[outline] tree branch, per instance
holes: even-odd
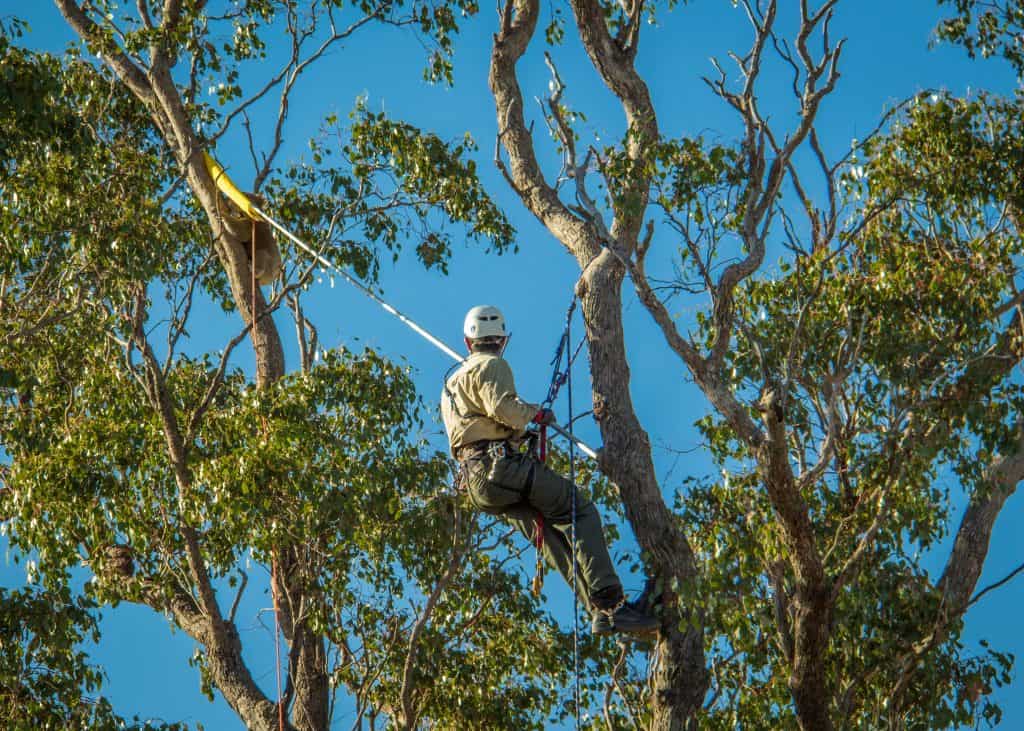
[[[198,534],[181,515],[180,529],[191,574],[190,578],[198,593],[197,609],[200,617],[186,613],[187,605],[180,602],[175,613],[190,622],[190,633],[208,649],[211,674],[227,701],[251,728],[270,729],[276,721],[273,706],[253,680],[241,656],[241,644],[234,624],[222,616],[202,553]],[[132,337],[143,358],[147,391],[153,408],[161,420],[168,456],[179,494],[179,501],[184,503],[192,485],[192,476],[184,443],[171,397],[159,363],[147,339],[143,327],[146,296],[144,286],[140,285],[136,297],[136,321]]]
[[[1013,452],[997,459],[988,469],[985,482],[977,488],[972,496],[957,532],[955,542],[938,584],[943,593],[945,612],[950,618],[960,617],[972,602],[970,597],[980,578],[995,522],[1006,501],[1016,490],[1017,486],[1024,477],[1024,421],[1018,427]]]
[[[498,123],[498,139],[509,155],[507,176],[527,207],[539,221],[558,236],[561,241],[583,267],[600,252],[585,224],[570,212],[558,196],[557,192],[545,179],[535,155],[532,137],[525,123],[522,96],[515,70],[515,66],[526,50],[535,32],[539,10],[539,0],[508,0],[503,7],[501,32],[495,34],[489,74],[489,84],[495,100]]]
[[[462,566],[472,540],[472,532],[468,532],[467,536],[460,541],[459,530],[459,516],[457,508],[454,517],[454,544],[451,557],[445,571],[438,580],[413,626],[410,633],[402,675],[400,698],[403,719],[406,730],[413,731],[415,727],[414,721],[419,715],[414,707],[413,696],[413,677],[419,650],[419,639],[431,617],[440,597]]]
[[[106,44],[101,44],[102,30],[86,13],[80,5],[73,0],[54,0],[58,9],[74,31],[92,47],[103,45],[103,57],[119,78],[147,107],[154,116],[159,114],[154,93],[145,73],[120,50],[106,49]],[[156,119],[159,128],[165,129],[166,119]]]
[[[1022,572],[1024,572],[1024,562],[1002,579],[987,586],[976,594],[969,602],[967,606],[971,606],[978,602],[984,595],[1001,587],[1009,582]]]

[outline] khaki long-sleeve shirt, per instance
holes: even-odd
[[[517,395],[513,375],[509,364],[499,356],[486,353],[473,353],[447,381],[441,397],[442,415],[453,455],[457,448],[481,440],[499,440],[520,437],[539,410],[539,406],[522,401]]]

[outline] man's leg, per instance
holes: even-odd
[[[571,545],[573,490],[572,483],[539,463],[518,456],[494,460],[484,459],[469,465],[467,483],[470,499],[481,510],[502,516],[520,530],[529,540],[533,540],[535,513],[540,512],[544,519],[545,557],[562,575],[571,587],[572,555]],[[608,553],[599,516],[593,502],[577,493],[576,526],[577,594],[595,617],[593,632],[600,634],[611,632],[645,633],[656,630],[658,623],[656,619],[623,600],[623,590]]]
[[[561,531],[554,528],[549,521],[542,518],[543,528],[542,554],[547,564],[557,570],[568,586],[572,587],[573,583],[572,551],[569,542]],[[503,512],[503,516],[507,522],[519,530],[532,544],[536,544],[536,520],[539,512],[529,504],[522,503]],[[584,607],[591,611],[590,596],[590,589],[583,571],[577,571],[576,580],[576,593]]]
[[[624,601],[623,588],[616,574],[608,552],[599,515],[594,504],[581,493],[576,492],[576,553],[580,576],[587,589],[587,604],[593,615],[592,631],[596,634],[623,633],[645,634],[656,630],[660,622],[643,609]],[[527,492],[528,502],[542,513],[546,522],[559,536],[552,546],[565,545],[565,562],[571,561],[569,548],[572,526],[573,486],[571,482],[542,464],[536,464],[531,487]]]
[[[593,503],[582,492],[576,492],[576,558],[579,576],[587,591],[588,604],[594,603],[598,609],[610,608],[604,604],[614,605],[622,595],[621,583],[616,573],[608,551],[599,514]],[[553,563],[564,576],[572,577],[570,540],[572,536],[572,504],[573,484],[541,463],[536,463],[531,487],[526,496],[528,503],[544,516],[545,534],[550,532],[558,536],[553,542],[545,535],[545,544],[551,543]]]
[[[572,509],[572,483],[546,467],[523,456],[517,456],[493,460],[489,458],[477,460],[468,466],[467,484],[469,496],[474,505],[485,512],[502,515],[529,540],[534,541],[534,518],[538,511],[544,519],[544,552],[546,558],[570,584],[573,572],[571,543]],[[578,593],[589,608],[595,594],[601,596],[612,595],[612,605],[621,597],[621,584],[613,567],[604,538],[600,518],[594,505],[583,495],[577,494],[576,549]],[[597,608],[605,608],[599,600]]]

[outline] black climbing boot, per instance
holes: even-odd
[[[597,611],[593,614],[591,630],[593,635],[608,635],[614,633],[615,630],[611,615],[605,612]]]
[[[641,594],[635,601],[626,603],[617,609],[602,611],[595,611],[592,622],[592,635],[608,635],[617,632],[633,634],[642,634],[655,631],[660,623],[654,615],[656,607],[661,603],[662,595],[658,581],[654,577],[647,579]],[[621,602],[622,596],[617,587],[604,591],[605,596],[600,595],[593,597],[594,602],[607,601]],[[621,611],[627,609],[626,613]]]
[[[660,621],[655,617],[639,608],[635,602],[625,602],[612,612],[602,611],[596,611],[592,623],[592,635],[606,635],[614,633],[631,634],[647,634],[655,632],[660,625]]]

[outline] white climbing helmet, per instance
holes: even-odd
[[[491,337],[508,337],[505,319],[500,310],[494,306],[486,305],[480,305],[469,310],[465,317],[463,330],[465,337],[472,340]]]

